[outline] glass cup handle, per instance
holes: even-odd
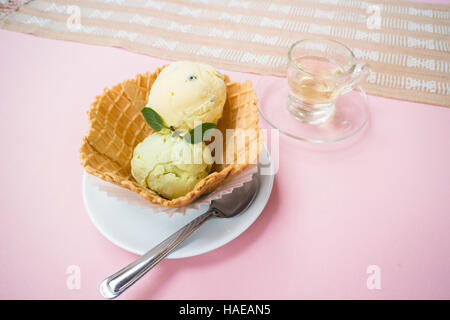
[[[362,61],[354,64],[352,68],[353,70],[351,73],[349,81],[341,92],[341,94],[343,94],[353,90],[354,86],[366,78],[369,74],[371,70],[369,64],[366,62]]]

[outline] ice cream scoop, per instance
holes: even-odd
[[[150,135],[135,147],[131,163],[131,171],[133,176],[138,183],[143,186],[151,189],[167,199],[173,199],[183,196],[192,190],[199,181],[208,175],[211,169],[212,161],[211,153],[208,147],[203,143],[192,144],[187,142],[181,137],[174,135],[170,132],[159,132]]]
[[[155,110],[162,118],[167,126],[172,126],[176,129],[192,130],[199,123],[211,122],[216,124],[221,117],[226,98],[226,86],[223,75],[211,66],[205,64],[186,61],[179,61],[171,64],[161,71],[151,88],[148,99],[147,106]]]

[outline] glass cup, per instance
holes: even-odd
[[[287,101],[288,112],[298,120],[310,125],[325,123],[332,117],[335,112],[337,99],[342,95],[354,89],[357,84],[366,77],[369,72],[368,65],[364,62],[358,61],[350,48],[334,40],[318,39],[306,39],[294,43],[290,48],[288,54],[288,71],[287,75],[289,91]]]

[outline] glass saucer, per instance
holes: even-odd
[[[268,124],[282,133],[295,139],[315,143],[324,143],[340,141],[350,137],[354,135],[364,127],[368,121],[369,117],[368,99],[363,89],[357,86],[353,90],[341,95],[336,102],[336,107],[334,113],[329,120],[323,123],[314,125],[305,123],[298,120],[290,113],[287,107],[288,86],[286,81],[274,80],[270,80],[266,78],[259,81],[256,88],[256,93],[258,97],[258,108],[261,115]]]

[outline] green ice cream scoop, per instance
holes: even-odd
[[[133,157],[131,161],[131,171],[133,176],[138,183],[143,186],[151,189],[167,199],[173,199],[183,196],[192,190],[199,181],[208,175],[211,169],[212,161],[211,152],[204,142],[195,144],[188,143],[182,137],[174,136],[170,133],[157,132],[152,134],[138,144],[134,150]]]

